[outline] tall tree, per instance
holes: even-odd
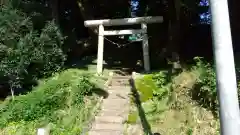
[[[178,50],[179,52],[180,34],[180,6],[181,8],[180,4],[180,0],[168,0],[168,21],[167,19],[168,27],[168,40],[167,47],[169,52],[170,50],[171,54],[171,61],[173,65],[173,70],[181,68],[179,56]]]

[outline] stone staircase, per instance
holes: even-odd
[[[89,135],[123,135],[124,129],[124,123],[128,115],[130,105],[129,100],[130,102],[128,94],[130,93],[130,89],[129,82],[130,76],[114,76],[116,75],[112,76],[111,81],[106,88],[106,90],[109,94],[107,98],[103,99],[102,106],[101,104],[101,109],[98,114],[95,118],[94,123],[93,121],[91,129],[88,134]]]

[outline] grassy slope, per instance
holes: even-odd
[[[51,135],[72,135],[79,134],[84,126],[85,123],[90,117],[93,113],[91,112],[97,103],[99,98],[96,94],[92,94],[88,96],[86,94],[90,93],[94,87],[92,86],[92,82],[97,82],[98,78],[94,78],[86,79],[83,75],[83,71],[75,69],[69,69],[53,76],[47,79],[40,81],[38,86],[34,88],[33,92],[29,93],[25,95],[15,97],[15,101],[11,103],[9,99],[5,101],[1,104],[1,115],[0,119],[1,123],[0,135],[36,135],[36,128],[45,127],[51,129]],[[85,88],[89,90],[85,93],[84,93]],[[87,81],[90,80],[91,82]]]
[[[173,90],[174,88],[173,94],[175,98],[171,105],[160,115],[164,118],[161,118],[159,123],[157,120],[152,123],[154,125],[153,128],[154,131],[161,132],[166,135],[214,135],[218,134],[218,122],[214,117],[211,111],[208,110],[200,106],[196,101],[192,100],[191,96],[189,94],[190,92],[193,88],[195,82],[198,76],[198,72],[196,71],[192,71],[188,72],[184,72],[174,78],[173,85]]]
[[[199,72],[196,68],[195,70],[187,71],[183,72],[177,76],[173,78],[169,85],[168,94],[161,99],[151,99],[141,103],[145,113],[147,120],[151,126],[151,129],[153,133],[157,132],[166,135],[214,135],[219,134],[219,123],[210,110],[208,110],[202,107],[195,101],[192,98],[189,94],[193,88],[197,78],[199,77]],[[137,115],[139,113],[130,113],[129,117],[128,122],[131,123],[128,127],[135,125],[140,125],[140,119]],[[141,85],[138,84],[138,80],[136,80],[136,86],[140,93],[142,93],[143,89]],[[132,131],[127,133],[130,135],[135,135]],[[134,104],[132,110],[137,110]],[[150,91],[150,88],[145,90]],[[139,131],[136,135],[139,134]]]

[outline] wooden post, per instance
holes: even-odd
[[[145,71],[148,72],[150,71],[150,64],[149,60],[150,62],[149,57],[149,50],[148,37],[147,32],[143,34],[142,46],[143,48],[144,66]],[[146,23],[142,23],[141,26],[141,27],[143,31],[147,31],[147,25]]]
[[[97,72],[98,74],[102,74],[103,66],[103,59],[104,45],[104,27],[103,25],[99,25],[98,40],[98,49],[97,64]]]

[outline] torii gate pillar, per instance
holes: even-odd
[[[98,40],[98,47],[97,62],[97,72],[98,74],[102,74],[103,68],[103,60],[104,46],[104,27],[103,25],[99,25]]]
[[[144,64],[144,68],[146,72],[150,72],[150,65],[149,50],[148,37],[147,33],[142,33],[144,34],[143,37],[142,41],[143,55]],[[147,31],[147,25],[146,23],[142,23],[141,26],[141,27],[143,31]]]

